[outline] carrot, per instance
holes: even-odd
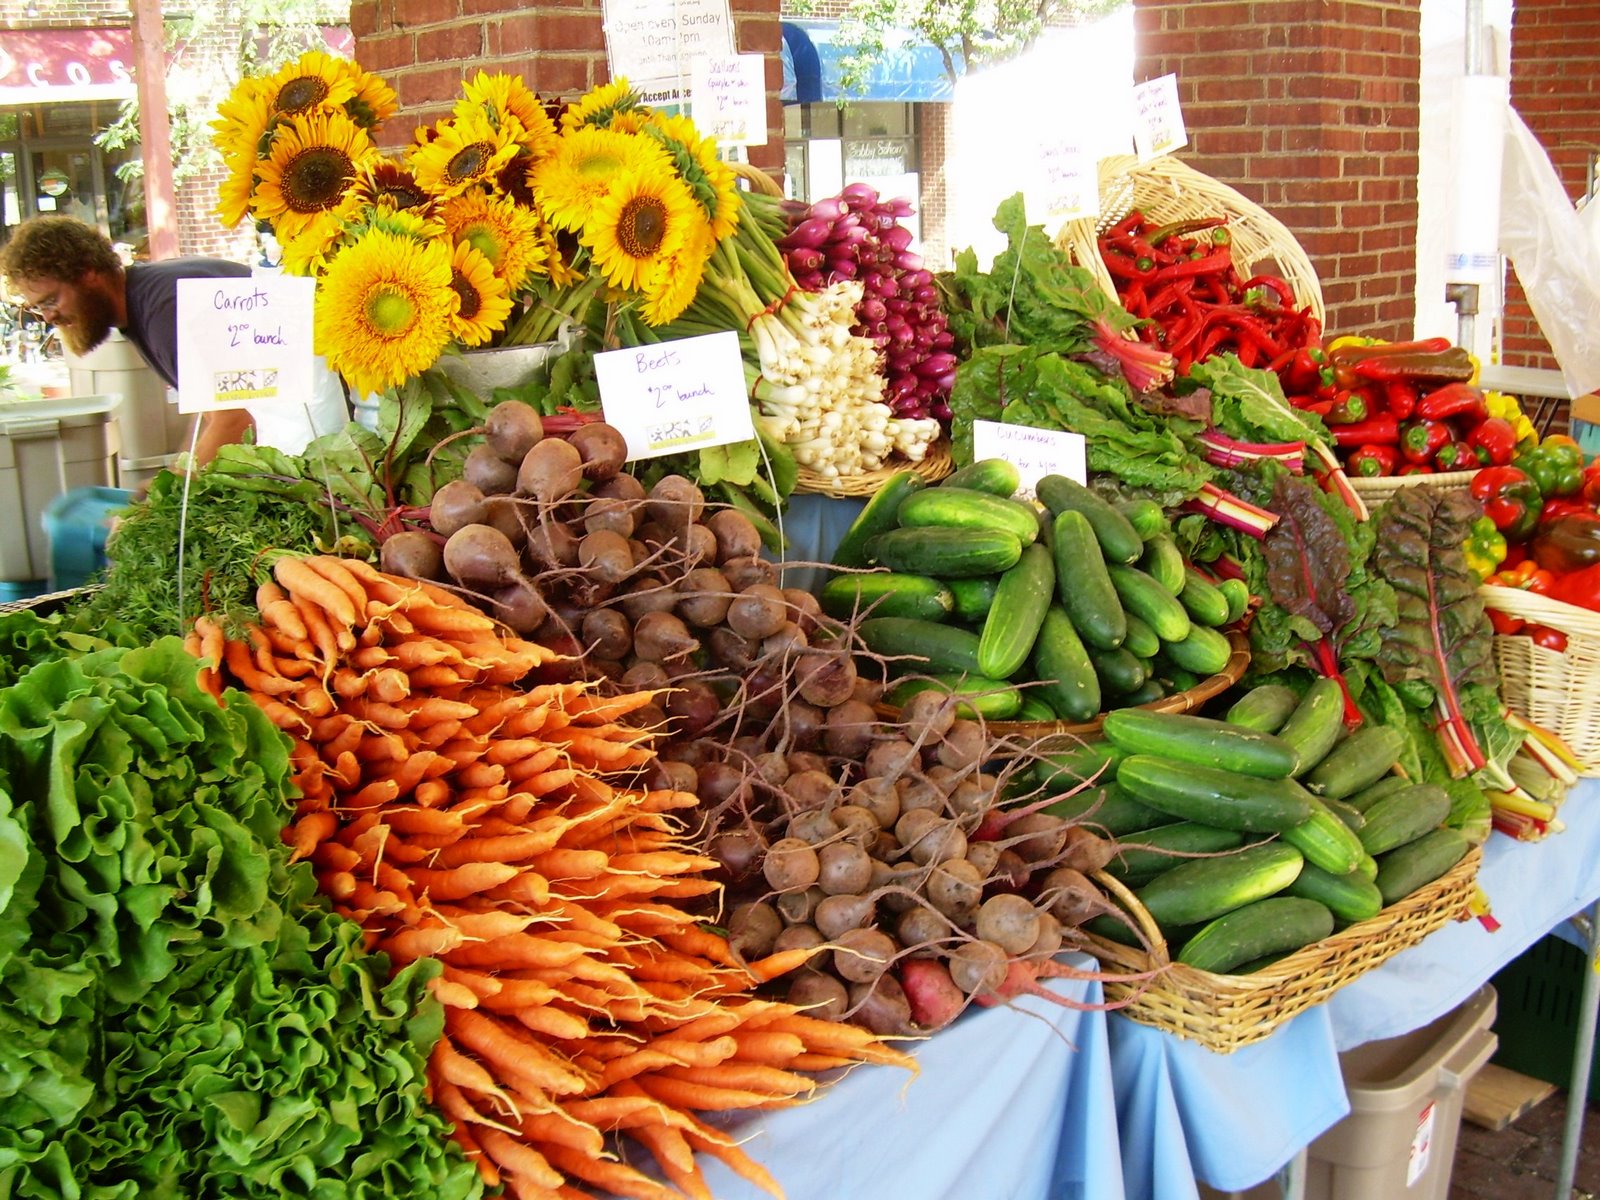
[[[525,870],[505,883],[482,893],[488,899],[526,905],[537,908],[544,908],[550,901],[549,883],[544,877],[530,870]]]
[[[436,866],[449,868],[472,861],[521,862],[539,854],[551,851],[557,838],[547,833],[526,833],[495,837],[469,837],[441,850],[435,858]]]
[[[521,1008],[511,1011],[510,1015],[531,1032],[558,1041],[580,1041],[589,1037],[591,1033],[587,1020],[549,1005]]]
[[[301,818],[285,829],[284,840],[292,847],[291,862],[296,862],[309,856],[337,830],[338,818],[330,812],[316,812]]]
[[[654,1073],[646,1073],[635,1078],[635,1082],[650,1096],[671,1107],[687,1110],[714,1111],[737,1109],[770,1109],[792,1107],[800,1102],[791,1097],[724,1087],[667,1077]]]
[[[674,1129],[650,1126],[640,1126],[630,1130],[629,1135],[651,1153],[669,1181],[692,1200],[713,1200],[712,1194],[695,1160],[693,1150],[682,1133]]]
[[[412,723],[411,715],[404,707],[360,697],[347,700],[343,708],[357,719],[382,729],[399,730],[407,729]]]
[[[554,882],[576,879],[595,879],[609,870],[608,858],[603,852],[590,850],[569,850],[556,848],[531,856],[528,860],[530,867]]]
[[[451,604],[413,605],[407,607],[406,614],[416,629],[435,636],[465,639],[493,632],[495,628],[493,619],[456,601]]]
[[[296,682],[276,674],[267,674],[258,667],[244,643],[234,640],[224,640],[222,644],[223,661],[229,671],[243,688],[254,693],[262,693],[273,696],[281,696],[297,691],[299,686]]]
[[[718,870],[720,866],[718,860],[694,855],[682,850],[667,850],[654,852],[610,854],[610,869],[619,872],[636,872],[661,876],[698,872],[703,873]]]
[[[451,790],[448,784],[441,779],[429,779],[418,785],[414,792],[413,797],[417,804],[426,807],[439,807],[445,805],[451,797]]]
[[[361,864],[361,857],[359,853],[333,840],[325,840],[316,846],[311,857],[314,865],[318,868],[329,870],[354,870]]]
[[[436,1073],[439,1078],[457,1087],[468,1088],[496,1098],[520,1121],[523,1117],[516,1104],[502,1091],[489,1071],[480,1063],[461,1053],[447,1035],[440,1035],[429,1060],[430,1073]]]
[[[297,612],[282,588],[269,579],[258,586],[256,594],[256,605],[264,620],[279,627],[288,636],[299,641],[305,641],[309,635]]]
[[[441,693],[466,687],[477,681],[479,673],[476,669],[464,666],[458,667],[442,663],[433,665],[418,667],[410,672],[408,683],[410,688]]]
[[[343,900],[355,891],[357,884],[355,876],[346,869],[318,873],[318,884],[321,891],[336,901]]]
[[[400,797],[400,788],[394,779],[379,779],[368,783],[344,801],[345,807],[354,810],[377,808],[394,802]]]
[[[795,1056],[786,1066],[798,1071],[820,1072],[857,1065],[859,1060],[850,1056],[830,1055],[807,1052]]]
[[[806,1052],[805,1043],[799,1036],[791,1033],[762,1030],[741,1030],[733,1034],[738,1047],[735,1057],[738,1061],[756,1063],[788,1069],[795,1059]]]
[[[334,691],[343,699],[349,700],[365,695],[371,681],[365,673],[360,674],[348,668],[340,667],[333,672],[331,682]]]
[[[428,982],[428,986],[434,996],[442,1005],[461,1008],[477,1008],[480,1000],[472,990],[462,985],[451,982],[441,977],[436,977]]]
[[[539,918],[530,914],[517,914],[498,908],[480,912],[472,911],[452,905],[440,905],[431,909],[435,916],[442,921],[456,928],[469,939],[487,941],[520,933]]]
[[[561,1186],[564,1181],[563,1177],[540,1152],[520,1141],[492,1128],[484,1128],[476,1134],[486,1156],[492,1159],[508,1177],[508,1183],[514,1178],[548,1190]]]
[[[350,909],[380,916],[400,915],[407,920],[419,920],[422,912],[408,893],[402,893],[387,889],[381,889],[363,880],[358,879],[354,890],[346,901]]]
[[[560,1145],[547,1145],[550,1162],[559,1169],[599,1189],[636,1200],[682,1200],[678,1193],[634,1169],[623,1164],[583,1155]]]
[[[357,649],[350,657],[350,663],[356,670],[367,671],[383,668],[395,658],[388,650],[380,646],[365,646]]]
[[[767,1170],[749,1156],[725,1135],[699,1123],[695,1124],[683,1134],[693,1149],[706,1152],[719,1160],[741,1177],[780,1200],[784,1197],[783,1189]]]
[[[466,1124],[457,1122],[453,1124],[449,1136],[461,1147],[466,1158],[475,1165],[486,1186],[491,1189],[500,1185],[502,1181],[497,1167],[483,1152],[480,1145],[467,1129]]]
[[[308,632],[310,645],[314,651],[313,658],[320,658],[325,675],[330,674],[334,663],[339,659],[341,651],[333,624],[324,610],[291,590],[291,600]]]
[[[369,689],[376,700],[386,703],[398,703],[408,697],[411,693],[413,686],[420,687],[425,686],[421,681],[407,676],[405,672],[389,667],[380,667],[372,672]]]
[[[805,1076],[767,1065],[742,1061],[723,1061],[680,1066],[667,1066],[657,1069],[655,1075],[688,1083],[702,1084],[755,1093],[766,1093],[774,1097],[807,1095],[816,1089],[818,1082]]]
[[[569,699],[565,705],[566,711],[574,717],[583,716],[605,721],[613,721],[637,710],[652,702],[661,692],[654,690],[641,690],[608,697],[601,696],[593,691],[586,691],[583,695]]]
[[[571,767],[547,771],[519,781],[519,789],[535,797],[543,797],[572,784],[579,778],[579,772]]]
[[[513,1011],[547,1005],[553,1002],[559,994],[552,985],[543,981],[506,974],[485,977],[491,979],[500,986],[495,992],[482,996],[483,1006],[494,1011]],[[444,970],[468,973],[468,969],[459,967],[447,962]]]
[[[451,951],[463,944],[464,938],[460,932],[447,926],[412,926],[400,929],[378,942],[377,949],[387,954],[395,963],[404,964],[423,957],[438,957]]]
[[[307,567],[343,592],[350,602],[354,615],[349,624],[364,624],[368,595],[364,587],[348,569],[345,560],[329,555],[309,556],[302,560]]]
[[[410,835],[463,835],[467,830],[466,823],[460,815],[451,811],[409,806],[391,806],[382,815],[382,821],[400,833]],[[428,756],[430,752],[421,752],[407,763]]]
[[[502,1080],[523,1082],[533,1086],[536,1094],[541,1091],[556,1094],[582,1093],[590,1085],[589,1080],[553,1051],[529,1036],[518,1033],[504,1021],[472,1009],[447,1009],[444,1023],[454,1039],[474,1052],[484,1064],[499,1072]]]
[[[637,1050],[607,1063],[600,1080],[601,1088],[607,1088],[648,1071],[656,1071],[672,1067],[716,1065],[733,1056],[739,1044],[729,1035],[706,1042],[680,1041],[669,1038],[658,1039]]]
[[[276,728],[292,734],[309,734],[311,726],[304,714],[283,702],[268,696],[262,695],[251,697]]]
[[[463,946],[451,952],[449,961],[458,966],[486,968],[559,970],[570,967],[585,954],[585,948],[554,942],[530,933],[522,933],[478,944]]]
[[[521,1129],[524,1136],[535,1143],[551,1143],[565,1146],[580,1153],[597,1156],[605,1152],[604,1136],[593,1126],[570,1116],[558,1106],[550,1111],[525,1115],[521,1119]]]
[[[503,985],[499,979],[483,972],[455,967],[449,964],[442,964],[441,977],[468,988],[481,1000],[492,998],[502,990]]]
[[[414,887],[419,891],[426,891],[434,901],[459,900],[488,890],[506,882],[518,874],[518,868],[509,864],[490,862],[473,862],[446,870],[416,867],[407,870]]]
[[[290,555],[283,555],[274,563],[273,572],[276,579],[294,601],[303,619],[307,610],[301,601],[325,612],[330,620],[347,628],[356,625],[359,616],[351,598],[335,584],[331,583],[315,570],[307,560]]]

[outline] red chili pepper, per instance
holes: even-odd
[[[1297,300],[1290,286],[1280,277],[1269,275],[1257,275],[1245,281],[1241,288],[1245,293],[1257,288],[1265,288],[1275,293],[1284,309],[1294,309],[1297,305]]]
[[[1149,269],[1140,269],[1136,264],[1136,258],[1128,254],[1110,250],[1102,250],[1102,259],[1111,275],[1116,279],[1124,279],[1146,284],[1155,280],[1156,271]]]
[[[1435,473],[1435,469],[1430,465],[1423,463],[1408,463],[1400,467],[1396,474],[1400,476],[1425,475]]]
[[[1159,269],[1156,273],[1156,281],[1164,283],[1170,280],[1211,274],[1231,265],[1231,253],[1226,247],[1198,259],[1187,259]]]
[[[1517,445],[1517,434],[1510,422],[1502,418],[1487,418],[1471,430],[1467,439],[1470,445],[1482,452],[1479,456],[1484,465],[1501,466],[1510,463]]]
[[[1368,444],[1397,445],[1400,435],[1399,426],[1393,415],[1384,413],[1375,415],[1362,422],[1334,427],[1332,431],[1337,445],[1341,447],[1357,447]]]
[[[1409,423],[1402,428],[1400,435],[1400,452],[1407,462],[1417,464],[1430,463],[1438,451],[1452,440],[1453,434],[1449,426],[1440,421],[1425,419]]]
[[[1419,399],[1415,412],[1416,417],[1429,421],[1439,421],[1458,417],[1471,425],[1479,424],[1488,418],[1486,402],[1482,391],[1467,384],[1451,383],[1427,393]]]
[[[1331,399],[1317,400],[1319,399],[1297,398],[1301,401],[1295,405],[1302,411],[1310,412],[1325,419],[1333,404]]]
[[[1367,444],[1358,448],[1346,461],[1346,468],[1349,473],[1359,477],[1367,478],[1392,475],[1398,464],[1398,455],[1394,446],[1387,445]]]
[[[1160,226],[1147,234],[1148,239],[1152,245],[1159,246],[1171,236],[1196,233],[1224,225],[1227,221],[1227,216],[1214,216],[1181,220]]]
[[[1375,343],[1368,344],[1346,343],[1330,351],[1330,357],[1336,365],[1344,364],[1351,365],[1362,360],[1395,354],[1411,354],[1442,353],[1450,349],[1452,344],[1447,338],[1437,337],[1407,342]]]
[[[1383,384],[1385,404],[1388,410],[1394,414],[1398,420],[1407,420],[1413,416],[1418,399],[1418,392],[1415,386],[1403,381],[1390,381]]]

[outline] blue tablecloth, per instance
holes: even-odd
[[[1123,1198],[1115,1117],[1108,1099],[1112,1089],[1104,1016],[1027,997],[1013,1007],[974,1011],[916,1048],[920,1075],[878,1066],[855,1069],[825,1091],[815,1104],[755,1116],[728,1126],[784,1188],[789,1200],[862,1200],[897,1197],[938,1200],[1116,1200]],[[711,1192],[721,1200],[753,1200],[765,1194],[702,1155]],[[1099,985],[1055,980],[1049,986],[1059,994],[1090,1004],[1100,1001]]]
[[[791,496],[781,519],[781,529],[789,544],[783,553],[766,555],[776,561],[795,565],[784,567],[781,573],[781,586],[798,588],[816,594],[827,580],[828,572],[820,566],[831,558],[834,550],[866,503],[865,499],[831,498],[813,494]]]
[[[1336,993],[1327,1004],[1301,1014],[1264,1041],[1224,1056],[1114,1014],[1108,1024],[1127,1200],[1194,1200],[1197,1178],[1222,1191],[1243,1190],[1269,1178],[1300,1150],[1349,1111],[1337,1058],[1337,1052],[1368,1041],[1395,1036],[1427,1024],[1465,1002],[1491,976],[1547,932],[1600,899],[1600,781],[1585,781],[1570,795],[1560,814],[1568,829],[1539,843],[1518,843],[1497,834],[1487,844],[1479,880],[1502,927],[1493,934],[1477,921],[1449,925]]]

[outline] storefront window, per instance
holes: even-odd
[[[5,232],[26,218],[43,213],[67,213],[99,227],[116,243],[125,244],[133,254],[143,250],[146,239],[143,191],[139,181],[126,182],[118,177],[117,168],[138,155],[136,149],[111,151],[95,146],[94,135],[115,117],[116,104],[91,101],[49,103],[0,110],[0,224]]]

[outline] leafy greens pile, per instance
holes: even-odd
[[[290,867],[279,834],[287,811],[288,743],[253,704],[234,692],[224,710],[196,683],[196,664],[174,637],[140,650],[106,649],[35,665],[0,697],[0,1128],[0,1196],[97,1198],[313,1195],[332,1198],[422,1195],[471,1200],[482,1193],[477,1172],[445,1138],[445,1125],[424,1102],[424,1061],[442,1026],[441,1011],[424,992],[433,963],[420,961],[388,979],[388,960],[364,953],[360,930],[319,903],[308,866]]]

